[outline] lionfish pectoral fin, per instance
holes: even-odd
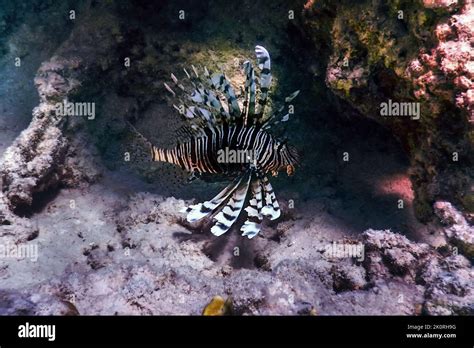
[[[232,195],[223,209],[218,212],[214,217],[216,221],[214,225],[211,229],[211,231],[214,235],[219,236],[227,232],[237,220],[241,213],[242,212],[251,181],[252,175],[251,171],[246,171],[237,187],[233,192]]]
[[[262,181],[262,185],[264,192],[265,207],[264,205],[261,212],[263,216],[268,217],[271,221],[279,218],[281,214],[281,211],[277,200],[274,192],[272,186],[266,177],[263,177]]]
[[[260,223],[255,222],[248,220],[247,219],[239,231],[243,232],[241,236],[247,236],[250,240],[254,237],[260,232],[261,228],[261,227]]]
[[[262,185],[260,179],[257,174],[256,176],[252,178],[251,187],[252,197],[249,201],[248,206],[244,209],[247,213],[248,218],[243,225],[240,230],[242,232],[242,236],[246,236],[250,239],[256,236],[260,232],[261,228],[261,221],[263,220],[263,216],[261,211],[263,207],[263,202]]]
[[[182,213],[187,213],[187,222],[194,222],[212,214],[223,203],[230,197],[239,186],[244,178],[242,177],[237,178],[217,195],[209,201],[190,206],[181,210]]]

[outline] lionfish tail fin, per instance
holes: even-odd
[[[150,151],[151,153],[151,158],[153,161],[153,150],[154,146],[142,133],[138,131],[132,123],[127,120],[125,120],[128,128],[131,132],[127,138],[127,145],[130,149],[129,154],[130,152],[131,157],[146,161],[146,162],[150,161]]]

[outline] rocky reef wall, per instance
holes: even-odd
[[[342,99],[359,111],[361,115],[375,120],[389,129],[400,141],[410,157],[412,182],[415,193],[415,214],[423,222],[433,219],[433,204],[438,200],[448,200],[463,210],[466,217],[472,221],[473,205],[473,161],[474,83],[474,48],[473,44],[474,8],[470,1],[400,1],[360,1],[354,2],[308,1],[304,6],[301,28],[312,38],[318,57],[328,56],[325,72],[327,86]],[[397,102],[419,103],[420,111],[419,120],[414,117],[383,117],[381,113],[382,103]]]

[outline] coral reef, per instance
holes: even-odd
[[[83,182],[92,182],[100,175],[93,163],[89,163],[92,157],[87,155],[89,148],[86,142],[81,142],[80,137],[81,119],[69,119],[58,113],[57,104],[74,97],[80,85],[87,85],[88,79],[92,77],[91,73],[96,67],[99,57],[112,48],[106,40],[102,40],[102,46],[93,45],[94,40],[99,37],[104,39],[104,33],[109,33],[109,28],[105,25],[101,26],[90,26],[88,32],[78,34],[74,31],[71,36],[49,61],[43,63],[39,69],[34,80],[40,99],[40,104],[34,108],[32,120],[28,128],[23,131],[3,155],[0,174],[5,204],[3,208],[14,209],[22,205],[30,206],[33,202],[33,195],[38,192],[43,192],[61,185],[76,186]],[[66,131],[75,132],[75,138],[72,142],[80,143],[80,147],[74,146],[69,146],[69,142],[65,135]],[[81,49],[81,57],[75,53],[77,49]]]
[[[173,212],[184,206],[184,202],[170,198],[165,200],[156,195],[138,194],[131,198],[128,206],[122,206],[118,220],[113,221],[112,211],[118,209],[107,201],[118,199],[111,197],[94,205],[111,228],[102,231],[102,241],[90,245],[91,233],[83,231],[84,242],[76,236],[69,258],[77,261],[68,266],[46,282],[30,286],[21,293],[10,291],[2,296],[4,302],[17,304],[3,307],[2,314],[39,313],[39,308],[47,308],[51,314],[155,314],[201,314],[213,295],[232,298],[234,314],[416,314],[473,314],[473,273],[467,260],[462,255],[444,256],[428,245],[411,242],[404,237],[390,232],[369,230],[363,234],[363,242],[366,246],[366,256],[363,262],[345,258],[329,259],[320,252],[320,248],[304,248],[285,243],[270,243],[264,238],[256,239],[257,249],[265,245],[265,253],[269,255],[267,267],[229,268],[225,263],[212,261],[206,254],[210,244],[218,248],[219,240],[203,234],[192,234],[178,224],[181,218]],[[313,226],[310,231],[294,228],[289,231],[295,240],[307,241],[318,234]],[[54,231],[44,230],[45,220],[41,225],[42,238],[48,240],[57,238]],[[91,224],[96,216],[82,216],[82,224]],[[49,210],[51,214],[64,208],[58,206]],[[242,254],[233,257],[237,259],[249,257]],[[82,230],[76,226],[71,232]]]
[[[310,1],[306,4],[301,25],[314,41],[315,52],[323,52],[322,58],[328,55],[326,73],[327,84],[335,93],[359,111],[363,116],[371,118],[391,129],[409,153],[411,162],[411,178],[415,193],[415,213],[420,220],[427,221],[433,218],[432,204],[438,199],[444,198],[461,207],[466,214],[472,214],[474,208],[472,201],[473,164],[471,155],[473,151],[472,123],[474,118],[473,98],[473,68],[474,50],[472,44],[474,21],[474,8],[470,1],[403,1],[377,1],[341,2],[337,4],[329,1]],[[381,117],[381,103],[389,101],[420,103],[421,112],[418,120],[407,117]],[[320,20],[324,16],[331,19]]]
[[[34,79],[40,100],[27,127],[12,143],[10,134],[0,140],[10,146],[2,150],[0,206],[0,245],[38,246],[39,256],[35,263],[27,258],[2,259],[0,263],[0,314],[65,315],[161,314],[312,315],[354,315],[369,314],[406,315],[474,315],[472,201],[472,128],[472,6],[460,1],[364,1],[297,1],[289,7],[285,1],[275,1],[261,19],[252,16],[263,3],[247,0],[233,5],[200,3],[196,9],[185,2],[163,2],[153,6],[141,1],[76,4],[78,16],[60,46],[39,66]],[[140,162],[124,120],[130,121],[155,143],[163,146],[175,139],[173,131],[180,125],[166,100],[162,86],[170,73],[190,64],[218,66],[238,85],[243,76],[237,65],[262,41],[274,53],[276,82],[286,91],[300,83],[305,104],[297,106],[299,114],[290,133],[300,145],[310,141],[300,173],[286,182],[281,198],[282,219],[264,225],[258,238],[248,242],[231,233],[223,238],[212,237],[204,226],[187,224],[178,212],[192,198],[202,198],[223,185],[218,182],[183,185],[179,175],[155,164]],[[432,219],[431,224],[422,225],[411,216],[409,204],[404,210],[395,208],[398,198],[409,202],[414,195],[389,135],[359,116],[376,120],[397,137],[409,156],[417,217],[424,221]],[[421,102],[420,120],[380,117],[380,103],[389,100]],[[55,105],[65,101],[96,101],[96,119],[61,117]],[[326,254],[331,245],[363,246],[364,255],[339,257]],[[352,145],[351,156],[360,160],[347,170],[335,157]],[[12,38],[0,41],[0,55],[17,36],[14,25],[7,30],[0,18],[0,31]],[[181,22],[175,17],[178,8],[185,8],[192,20]],[[237,31],[233,21],[236,11],[242,12]],[[37,11],[50,11],[49,5],[38,6]],[[123,160],[130,151],[132,161]]]
[[[448,202],[439,201],[435,203],[434,208],[436,214],[445,227],[443,230],[451,244],[459,248],[460,252],[471,258],[474,258],[474,227],[467,222],[463,215]]]
[[[463,256],[455,254],[443,255],[435,251],[426,244],[418,244],[408,241],[405,237],[387,232],[374,231],[368,230],[364,235],[367,254],[366,264],[367,272],[371,281],[376,282],[377,278],[395,275],[403,278],[407,282],[425,286],[423,311],[428,315],[437,315],[471,314],[473,310],[474,293],[470,284],[474,275],[469,260]]]

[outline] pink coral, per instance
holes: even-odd
[[[472,47],[472,41],[474,37],[474,9],[468,3],[461,14],[453,16],[448,23],[442,23],[437,26],[435,33],[439,42],[438,46],[431,50],[430,54],[421,51],[418,59],[414,59],[408,66],[406,75],[418,77],[414,80],[415,95],[418,99],[422,96],[429,99],[425,92],[428,91],[444,100],[452,100],[458,108],[464,109],[471,121],[474,117],[472,81],[471,80],[474,76],[474,51]],[[451,5],[453,1],[424,0],[425,7],[445,7]]]
[[[451,7],[457,5],[458,1],[459,0],[423,0],[423,3],[426,8],[446,8]]]

